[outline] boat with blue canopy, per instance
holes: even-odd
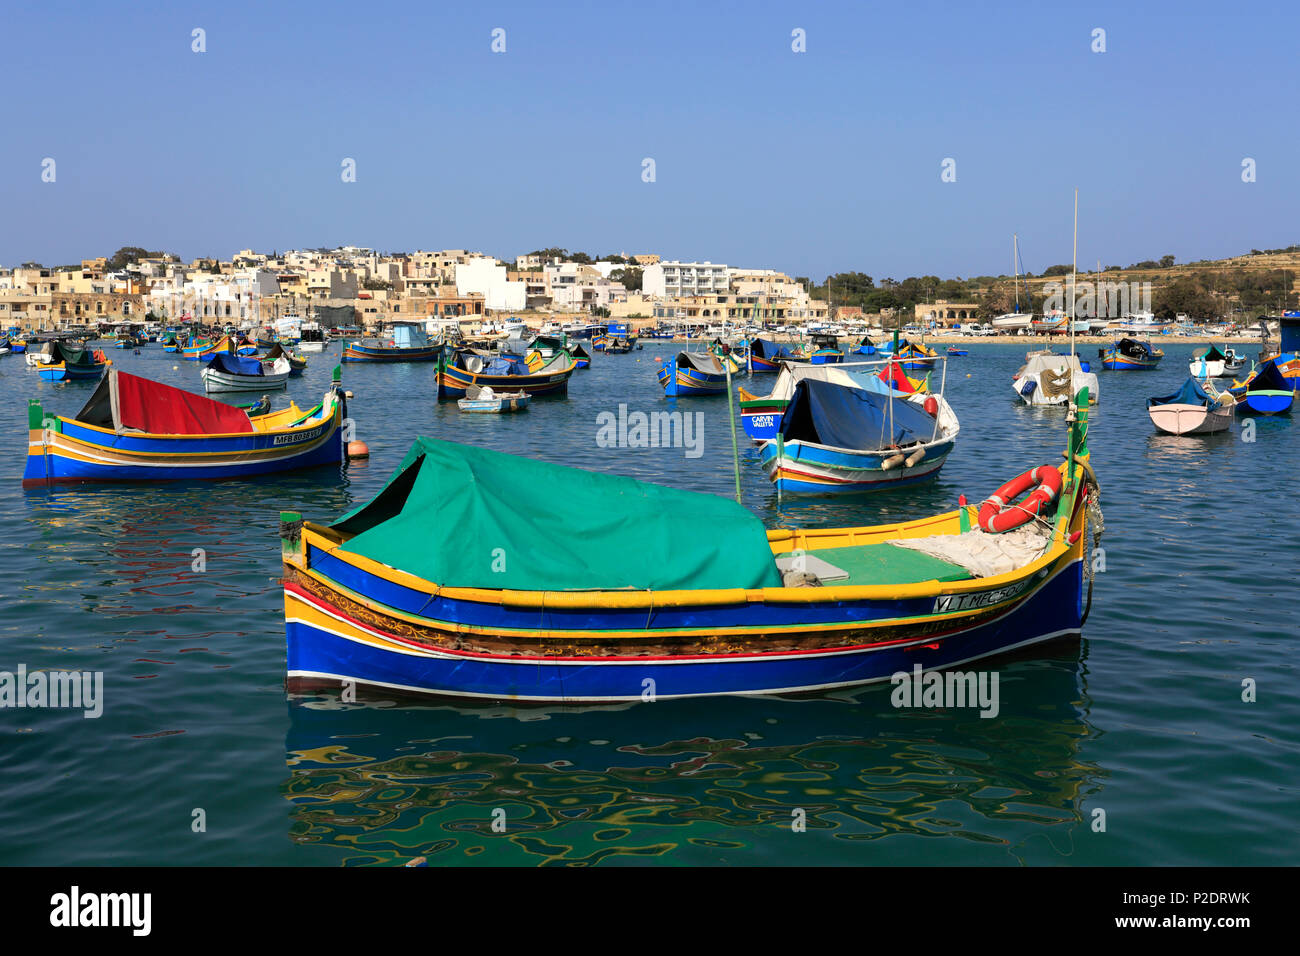
[[[774,372],[778,370],[783,362],[792,361],[797,359],[795,352],[788,347],[762,338],[755,338],[749,343],[748,358],[748,366],[750,371],[755,373]]]
[[[1233,421],[1235,404],[1231,396],[1212,395],[1194,378],[1188,378],[1177,392],[1169,395],[1149,398],[1147,404],[1148,414],[1156,428],[1165,433],[1179,435],[1209,434],[1227,430]]]
[[[777,435],[758,449],[762,468],[780,491],[789,493],[830,494],[870,492],[935,478],[953,448],[960,428],[956,416],[941,395],[906,395],[887,388],[884,392],[805,378],[799,382],[778,426]]]
[[[760,443],[776,437],[782,417],[799,381],[811,379],[867,389],[885,394],[895,390],[902,396],[928,390],[928,382],[907,377],[898,365],[887,361],[846,363],[832,366],[816,366],[806,363],[790,363],[783,366],[769,394],[762,396],[755,395],[741,386],[738,390],[742,427],[753,442]]]
[[[212,356],[200,373],[206,392],[264,391],[285,388],[291,371],[288,359],[284,357],[268,362],[252,357],[240,356],[223,351]]]
[[[770,529],[735,501],[421,437],[376,497],[327,525],[281,513],[287,687],[291,692],[351,686],[462,699],[568,702],[618,702],[716,695],[802,693],[888,680],[897,672],[951,667],[1081,632],[1091,602],[1085,577],[1096,484],[1088,461],[1086,397],[1071,421],[1065,463],[1033,470],[1053,474],[1059,493],[1034,521],[1013,532],[989,533],[975,526],[977,506],[870,528]],[[547,520],[556,500],[579,500],[584,507],[565,514],[562,540]]]

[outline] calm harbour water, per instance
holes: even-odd
[[[1145,413],[1145,397],[1176,390],[1194,346],[1172,345],[1155,373],[1103,373],[1090,439],[1105,512],[1104,557],[1083,639],[989,666],[1000,673],[1001,713],[893,709],[887,684],[823,699],[719,698],[595,708],[458,707],[286,697],[278,532],[280,509],[327,521],[377,491],[418,433],[717,494],[735,492],[726,398],[680,399],[677,408],[703,414],[703,456],[689,459],[681,449],[603,449],[595,441],[601,411],[665,409],[652,361],[678,347],[650,342],[629,356],[596,356],[591,370],[576,372],[567,399],[541,401],[519,416],[465,416],[435,401],[433,365],[344,367],[359,437],[372,447],[370,462],[249,482],[21,490],[28,397],[40,397],[48,410],[74,414],[95,385],[43,383],[18,355],[0,358],[4,429],[0,429],[0,669],[102,670],[106,705],[99,720],[60,710],[0,709],[0,864],[190,864],[389,865],[427,854],[431,865],[730,864],[1295,864],[1300,846],[1300,704],[1294,651],[1299,502],[1290,485],[1300,449],[1300,422],[1259,419],[1252,443],[1241,432],[1187,439],[1156,434]],[[952,509],[960,493],[976,501],[1028,466],[1058,461],[1065,441],[1064,412],[1018,406],[1009,383],[1027,345],[976,345],[950,365],[947,395],[962,423],[958,444],[936,483],[847,500],[787,498],[780,507],[740,429],[744,503],[768,524],[871,524]],[[200,391],[197,367],[151,345],[138,356],[111,349],[118,367]],[[318,401],[340,352],[335,344],[287,392],[303,406]],[[1256,681],[1258,701],[1242,702],[1242,679]],[[194,548],[206,551],[206,571],[192,571]],[[495,808],[506,811],[506,833],[492,830]],[[791,830],[794,810],[805,811],[806,831]],[[206,833],[191,829],[196,808],[206,815]],[[582,502],[555,501],[559,515]]]

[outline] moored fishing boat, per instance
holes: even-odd
[[[300,332],[300,336],[297,348],[301,352],[323,352],[328,344],[326,335],[324,331],[316,321],[302,323]]]
[[[285,388],[291,371],[287,358],[282,357],[272,361],[264,361],[251,357],[239,356],[226,352],[213,355],[200,373],[207,393],[269,390]]]
[[[1230,397],[1221,398],[1210,394],[1193,378],[1188,378],[1178,392],[1170,395],[1150,398],[1147,403],[1148,414],[1155,427],[1163,432],[1176,435],[1210,434],[1227,430],[1233,421],[1234,403]]]
[[[903,394],[890,389],[886,393],[806,378],[798,383],[780,422],[776,437],[760,446],[760,461],[770,480],[783,492],[818,494],[858,493],[894,487],[934,478],[953,449],[959,430],[957,418],[941,395]]]
[[[469,386],[466,390],[466,396],[458,400],[458,407],[462,412],[473,413],[498,413],[519,411],[527,409],[530,399],[527,393],[522,391],[513,393],[497,392],[490,387]]]
[[[241,409],[177,388],[111,369],[82,410],[72,417],[45,414],[40,401],[30,400],[28,454],[23,480],[24,487],[87,481],[142,481],[237,478],[343,461],[342,432],[347,409],[336,368],[334,380],[320,405],[305,411],[292,404],[282,411],[251,418]]]
[[[876,345],[872,342],[869,336],[863,336],[860,342],[850,351],[856,354],[866,356],[872,356],[877,354],[879,350]]]
[[[371,501],[325,526],[282,512],[287,688],[292,691],[356,685],[461,698],[574,702],[634,701],[710,695],[806,692],[887,680],[895,673],[951,667],[1081,631],[1091,596],[1085,584],[1091,506],[1096,493],[1088,458],[1086,401],[1071,429],[1065,465],[1052,469],[1061,492],[1026,529],[1006,535],[973,529],[973,507],[908,522],[861,528],[764,530],[761,522],[734,502],[426,438],[418,439],[392,479]],[[584,506],[566,520],[568,545],[557,550],[552,534],[536,520],[559,500],[575,498]],[[500,542],[499,552],[466,550],[466,541]],[[709,533],[682,535],[684,526]]]
[[[903,368],[908,371],[924,371],[933,368],[939,356],[937,352],[922,343],[902,341],[893,352],[893,357],[901,363]]]
[[[1046,350],[1026,354],[1026,362],[1013,377],[1012,386],[1016,394],[1025,404],[1047,406],[1063,406],[1069,404],[1073,389],[1086,389],[1092,403],[1099,401],[1097,375],[1090,371],[1085,371],[1076,356],[1071,354],[1058,355]]]
[[[568,381],[577,367],[571,355],[563,350],[548,361],[537,355],[535,360],[525,362],[501,356],[495,356],[467,348],[455,349],[450,359],[442,357],[437,375],[437,399],[441,401],[463,398],[470,387],[491,387],[494,391],[503,393],[523,391],[531,396],[562,395],[567,393]]]
[[[590,367],[592,357],[585,346],[580,342],[574,342],[569,349],[571,355],[578,369],[586,369]]]
[[[774,372],[780,368],[782,362],[795,360],[796,355],[789,347],[761,338],[755,338],[749,344],[747,363],[750,371],[755,373]]]
[[[842,363],[844,359],[844,352],[839,348],[837,335],[819,334],[812,335],[807,354],[807,361],[817,365]]]
[[[1042,334],[1053,334],[1070,331],[1065,314],[1059,311],[1054,311],[1053,313],[1034,316],[1029,320],[1029,327],[1031,331]],[[996,327],[1003,328],[1013,328],[1008,324],[999,325],[999,319],[1008,318],[1004,316],[993,320],[992,324]]]
[[[343,362],[418,362],[437,361],[442,351],[442,345],[429,343],[427,335],[422,326],[412,323],[397,323],[393,325],[391,337],[385,338],[370,338],[345,342],[342,355]]]
[[[1147,342],[1126,337],[1118,340],[1112,347],[1098,350],[1105,370],[1151,371],[1156,368],[1164,353]]]
[[[1189,363],[1189,373],[1194,377],[1199,379],[1223,377],[1227,375],[1234,375],[1244,366],[1245,356],[1238,356],[1232,348],[1222,352],[1212,343],[1205,351],[1194,356]]]
[[[954,345],[947,348],[947,353],[949,356],[964,357],[969,355],[969,350]]]
[[[727,369],[717,356],[709,352],[688,352],[682,351],[673,359],[663,362],[655,374],[668,397],[716,395],[726,393]]]
[[[805,379],[833,382],[842,385],[865,388],[887,394],[892,390],[904,395],[927,390],[925,381],[907,377],[896,363],[876,362],[846,363],[836,366],[814,366],[804,363],[790,363],[783,366],[769,394],[761,396],[749,392],[742,386],[738,388],[742,427],[752,441],[759,443],[775,438],[783,415],[798,383]]]
[[[1279,369],[1277,363],[1269,361],[1263,363],[1243,382],[1236,382],[1222,393],[1231,397],[1239,414],[1265,416],[1291,414],[1296,394],[1292,381],[1287,379]]]
[[[200,339],[193,343],[184,347],[181,351],[182,358],[193,361],[206,361],[218,353],[224,353],[235,354],[236,347],[235,340],[227,335],[219,338],[214,341],[209,339]]]
[[[264,362],[274,362],[282,358],[289,363],[290,374],[294,376],[301,375],[307,366],[307,359],[290,351],[278,342],[260,359]]]
[[[61,340],[49,340],[38,356],[29,356],[29,365],[34,365],[42,379],[50,381],[85,380],[99,378],[112,363],[101,350],[72,346]],[[36,362],[30,362],[33,357],[37,358]]]

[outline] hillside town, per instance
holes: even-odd
[[[463,249],[386,254],[351,246],[330,250],[305,250],[268,255],[242,249],[228,261],[200,259],[185,263],[170,255],[141,256],[117,267],[106,257],[81,260],[80,267],[48,267],[32,264],[0,270],[0,326],[49,331],[146,319],[262,326],[285,314],[326,316],[331,326],[372,329],[385,321],[503,315],[556,319],[597,315],[603,318],[700,324],[761,320],[803,325],[828,319],[828,303],[812,298],[802,284],[781,272],[765,269],[741,269],[710,262],[663,261],[659,255],[640,255],[585,262],[535,254],[519,256],[513,264]]]

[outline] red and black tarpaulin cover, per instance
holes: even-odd
[[[251,421],[243,410],[182,389],[116,370],[111,368],[90,399],[75,418],[80,422],[121,431],[128,430],[157,434],[180,434],[189,435],[250,433],[254,431]]]

